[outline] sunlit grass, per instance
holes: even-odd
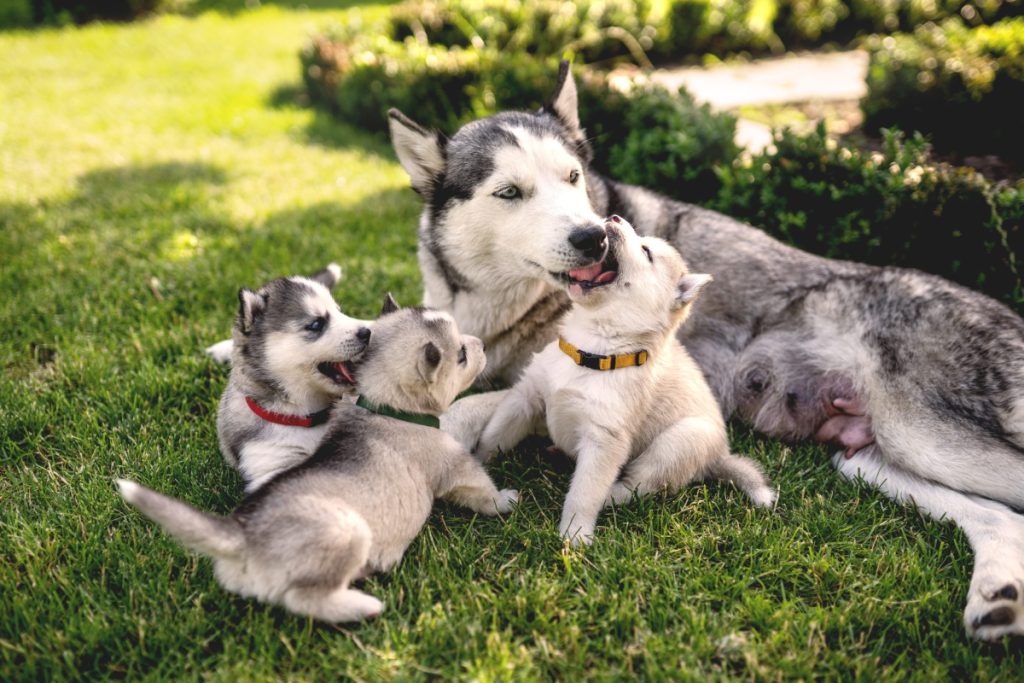
[[[776,514],[757,511],[728,486],[694,487],[672,498],[646,500],[603,517],[596,545],[585,551],[565,551],[554,532],[569,467],[533,443],[495,468],[498,481],[522,489],[524,504],[505,521],[479,519],[442,505],[396,572],[366,582],[388,607],[379,621],[354,628],[330,628],[225,593],[216,586],[209,563],[187,553],[116,498],[112,478],[128,475],[209,509],[227,512],[239,498],[238,482],[217,453],[213,414],[227,373],[201,356],[202,347],[228,333],[237,287],[339,261],[348,273],[337,294],[346,311],[369,318],[388,289],[405,303],[420,297],[414,230],[417,202],[386,143],[287,102],[298,81],[297,51],[308,32],[342,12],[268,7],[248,13],[232,2],[194,18],[164,17],[137,24],[0,34],[0,441],[0,678],[332,679],[625,677],[778,679],[782,677],[908,680],[1017,680],[1022,662],[1020,651],[966,642],[959,620],[972,561],[962,534],[833,477],[821,448],[784,448],[738,429],[735,446],[763,461],[783,492]]]

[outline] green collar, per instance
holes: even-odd
[[[433,415],[400,411],[388,406],[374,404],[360,394],[357,400],[356,405],[376,414],[393,418],[412,423],[434,428],[440,428],[440,423],[439,418]]]

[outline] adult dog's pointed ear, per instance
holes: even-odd
[[[578,109],[578,96],[576,84],[571,69],[571,62],[563,59],[560,63],[558,79],[554,92],[549,102],[543,109],[559,118],[575,137],[582,137]]]
[[[266,295],[254,291],[247,288],[241,288],[238,295],[240,304],[237,319],[237,324],[241,332],[246,335],[251,334],[256,319],[262,315],[265,309],[267,300]]]
[[[674,307],[678,309],[683,307],[695,300],[698,295],[705,286],[713,280],[712,276],[708,274],[694,274],[690,273],[682,277],[677,284],[676,289],[676,296],[674,302]]]
[[[440,133],[427,130],[393,107],[388,113],[390,133],[393,146],[401,164],[410,177],[413,189],[426,198],[431,196],[436,182],[445,171],[444,137]]]

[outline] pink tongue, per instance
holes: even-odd
[[[616,271],[605,271],[598,276],[594,281],[595,283],[600,284],[606,283],[614,279],[617,275]]]
[[[570,270],[569,273],[570,278],[579,281],[591,281],[601,273],[602,263],[595,263],[592,266]]]
[[[354,384],[355,382],[354,378],[345,365],[340,362],[334,363],[335,369],[350,383]]]

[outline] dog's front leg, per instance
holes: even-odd
[[[885,461],[874,445],[847,459],[841,451],[833,459],[833,463],[842,475],[848,478],[861,478],[897,501],[912,504],[936,520],[950,519],[963,530],[975,552],[975,565],[964,615],[965,626],[969,635],[981,640],[995,640],[1007,635],[1024,635],[1024,518],[1004,505],[990,500],[961,493],[918,477]]]
[[[629,442],[603,428],[584,429],[577,450],[577,462],[565,503],[560,524],[560,534],[574,544],[588,544],[592,541],[598,515],[610,491],[629,455]]]
[[[483,462],[487,462],[497,450],[510,450],[531,432],[537,419],[543,412],[543,401],[540,391],[531,378],[527,375],[512,389],[508,391],[484,429],[474,453],[475,457]]]

